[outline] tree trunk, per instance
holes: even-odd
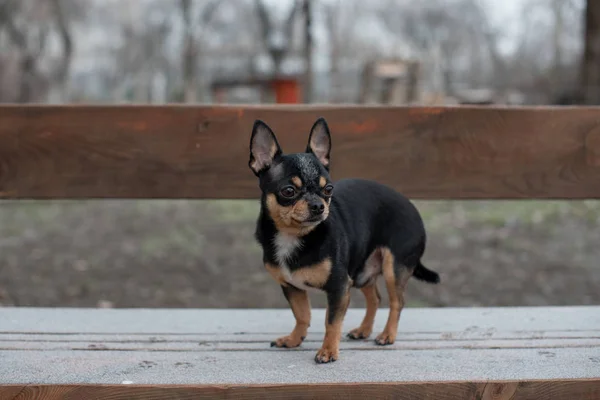
[[[311,0],[304,0],[303,10],[305,26],[305,66],[304,99],[304,103],[311,103],[313,99],[313,48],[312,25],[312,21]]]
[[[197,101],[196,59],[196,55],[194,39],[188,36],[185,43],[183,61],[183,65],[184,103],[193,103]]]
[[[554,20],[554,27],[552,36],[553,48],[553,61],[551,73],[551,84],[547,86],[548,95],[551,99],[555,99],[561,94],[564,89],[564,78],[562,69],[563,61],[563,50],[561,41],[564,34],[564,0],[552,0],[551,8]]]
[[[28,103],[34,100],[35,85],[37,74],[37,63],[36,54],[28,49],[28,44],[27,37],[24,31],[19,29],[15,21],[16,13],[20,11],[19,6],[12,2],[6,1],[0,3],[0,26],[4,27],[12,43],[18,50],[20,54],[19,65],[19,69],[20,79],[18,83],[18,92],[16,101],[20,103]]]
[[[600,1],[596,0],[587,0],[585,16],[585,47],[582,68],[582,85],[581,90],[584,103],[591,105],[596,105],[600,104]]]
[[[72,58],[74,50],[73,38],[69,26],[69,22],[66,17],[64,12],[65,4],[60,0],[53,0],[53,4],[56,22],[58,27],[60,39],[63,49],[61,61],[57,67],[54,74],[56,82],[51,82],[51,84],[58,88],[55,101],[61,103],[69,101],[70,93],[69,86],[69,77]]]
[[[34,101],[34,90],[36,74],[36,60],[28,53],[24,53],[20,61],[21,77],[17,101],[19,103],[28,103]]]
[[[192,5],[190,0],[181,0],[180,5],[184,27],[184,43],[182,59],[183,85],[183,97],[185,103],[193,103],[197,101],[197,83],[196,79],[197,67],[197,49],[194,34],[194,30],[192,18]]]
[[[327,23],[329,31],[329,39],[331,51],[330,54],[330,78],[329,101],[335,103],[340,101],[340,89],[342,85],[340,81],[340,58],[341,60],[339,37],[338,27],[335,20],[336,16],[334,10],[331,10],[327,15]]]

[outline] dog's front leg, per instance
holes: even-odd
[[[298,289],[292,286],[286,284],[281,286],[284,294],[291,308],[296,320],[296,324],[292,332],[287,336],[281,337],[270,343],[272,346],[288,348],[298,347],[306,337],[311,318],[311,313],[309,297],[306,291]]]
[[[349,285],[345,284],[343,287],[327,293],[328,305],[326,315],[326,331],[323,343],[321,349],[316,353],[315,360],[318,363],[324,363],[333,362],[337,360],[339,356],[339,345],[341,338],[343,321],[347,310],[350,298],[349,293]]]

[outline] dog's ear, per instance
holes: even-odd
[[[311,130],[307,147],[306,152],[314,154],[327,170],[329,170],[330,162],[331,140],[330,132],[327,124],[324,118],[320,117],[314,124]]]
[[[250,143],[250,155],[249,166],[254,173],[258,176],[262,172],[270,168],[274,160],[275,160],[282,155],[282,151],[273,132],[267,124],[260,120],[256,120],[253,127]]]

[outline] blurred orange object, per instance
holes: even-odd
[[[280,104],[284,103],[291,104],[297,104],[301,102],[301,91],[300,86],[298,80],[292,79],[277,78],[272,81],[273,87],[275,93],[276,103]]]

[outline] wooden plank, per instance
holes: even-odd
[[[303,151],[309,128],[317,117],[326,116],[333,133],[333,178],[359,177],[377,180],[394,187],[412,198],[508,199],[535,198],[600,198],[600,108],[481,108],[471,107],[429,108],[338,106],[0,106],[0,198],[256,198],[259,194],[255,178],[247,167],[249,134],[253,121],[258,118],[265,120],[277,133],[286,152]]]
[[[45,339],[36,340],[25,337],[18,339],[5,339],[0,336],[0,350],[63,351],[63,350],[84,351],[90,350],[115,351],[188,352],[239,351],[280,351],[277,349],[265,349],[265,345],[273,340],[274,336],[258,338],[246,335],[240,335],[239,339],[229,340],[224,340],[220,337],[208,337],[197,340],[190,339],[184,340],[179,339],[174,341],[164,338],[158,340],[150,338],[125,341],[108,335],[91,340],[79,339],[74,340],[71,336],[49,341]],[[340,351],[381,351],[398,350],[481,349],[524,349],[583,348],[600,347],[600,333],[596,332],[593,338],[580,337],[572,338],[539,339],[535,336],[521,339],[505,339],[453,340],[449,339],[435,340],[424,340],[400,338],[396,343],[384,348],[375,348],[370,340],[352,341],[345,341],[340,343]],[[304,341],[302,347],[294,351],[303,351],[316,352],[321,346],[323,335],[312,334]]]
[[[221,337],[248,335],[275,335],[288,332],[295,321],[290,309],[140,309],[33,308],[23,307],[0,307],[0,334],[50,335],[54,334],[75,335],[113,334],[125,337],[129,335],[167,335],[180,336],[217,335]],[[549,335],[559,332],[562,338],[567,332],[588,332],[589,337],[593,337],[593,332],[600,332],[600,309],[596,306],[564,306],[560,307],[528,307],[420,308],[408,308],[403,311],[399,333],[418,339],[433,339],[521,338],[525,331],[542,338],[558,337]],[[324,334],[324,309],[312,309],[313,324],[308,334]],[[365,311],[357,308],[350,308],[345,318],[344,326],[348,327],[360,324]],[[378,311],[374,329],[384,329],[388,309],[382,308]]]
[[[79,396],[83,393],[110,393],[119,396],[161,395],[172,389],[174,395],[233,395],[248,396],[268,390],[279,396],[313,392],[313,385],[324,385],[340,395],[353,391],[352,384],[363,383],[377,393],[392,394],[402,390],[421,396],[447,392],[463,398],[473,398],[487,383],[518,382],[522,395],[527,396],[529,384],[544,382],[549,394],[561,396],[563,392],[579,398],[598,393],[600,382],[600,307],[531,307],[533,308],[406,309],[401,319],[398,342],[392,346],[378,347],[369,340],[355,342],[344,338],[340,360],[330,365],[316,365],[312,358],[323,337],[324,309],[314,309],[312,327],[304,344],[298,349],[275,349],[268,345],[273,338],[288,333],[293,325],[293,316],[289,310],[171,310],[119,309],[113,310],[0,308],[0,387],[13,389],[19,385],[31,385],[24,388],[51,398],[49,391],[59,396]],[[360,309],[350,309],[344,324],[344,332],[359,324],[364,312]],[[387,316],[383,308],[378,315],[375,331],[382,330]],[[183,389],[166,388],[166,385],[184,385]],[[225,387],[235,392],[213,392]],[[141,389],[132,389],[134,385],[152,385]]]
[[[562,400],[597,400],[600,396],[600,381],[585,381],[543,382],[536,381],[524,382],[465,383],[445,383],[441,384],[419,383],[382,383],[299,385],[216,386],[98,385],[62,385],[58,386],[40,385],[32,385],[0,388],[0,398],[26,400],[32,399],[55,400],[63,400],[95,398],[118,400],[157,399],[174,398],[182,400],[189,399],[256,399],[260,398],[279,399],[312,399],[317,398],[340,399],[374,399],[391,398],[401,400],[418,400],[422,399],[451,400],[457,399],[474,400],[541,400],[545,399]],[[13,397],[13,393],[18,393],[18,397]]]
[[[551,331],[537,330],[533,331],[527,330],[503,330],[472,328],[464,331],[418,332],[410,332],[406,326],[402,331],[402,336],[395,340],[402,341],[434,341],[438,340],[453,341],[475,341],[484,339],[505,340],[514,340],[543,339],[547,340],[558,339],[600,339],[600,331],[594,330],[561,330]],[[0,332],[0,341],[42,341],[46,343],[67,341],[71,343],[84,342],[97,342],[103,340],[111,342],[107,337],[117,338],[117,343],[141,343],[146,342],[150,343],[163,342],[181,343],[201,341],[218,334],[217,333],[192,333],[168,334],[163,333],[159,335],[150,333],[75,333],[71,332],[61,333],[16,333],[12,332],[4,333]],[[220,342],[267,342],[273,337],[273,333],[265,333],[239,332],[237,333],[218,333],[219,343]],[[323,332],[318,332],[318,326],[312,328],[304,342],[319,341]],[[347,324],[353,323],[347,320]]]
[[[483,349],[461,349],[401,350],[397,349],[349,350],[341,352],[339,361],[325,366],[316,364],[313,358],[316,352],[301,349],[286,349],[266,350],[270,345],[266,342],[264,351],[211,351],[201,352],[173,351],[169,352],[96,350],[82,351],[60,350],[0,350],[0,385],[29,384],[120,384],[124,383],[166,385],[172,384],[233,385],[350,383],[404,382],[451,382],[553,380],[600,379],[600,351],[599,347],[577,348]]]

